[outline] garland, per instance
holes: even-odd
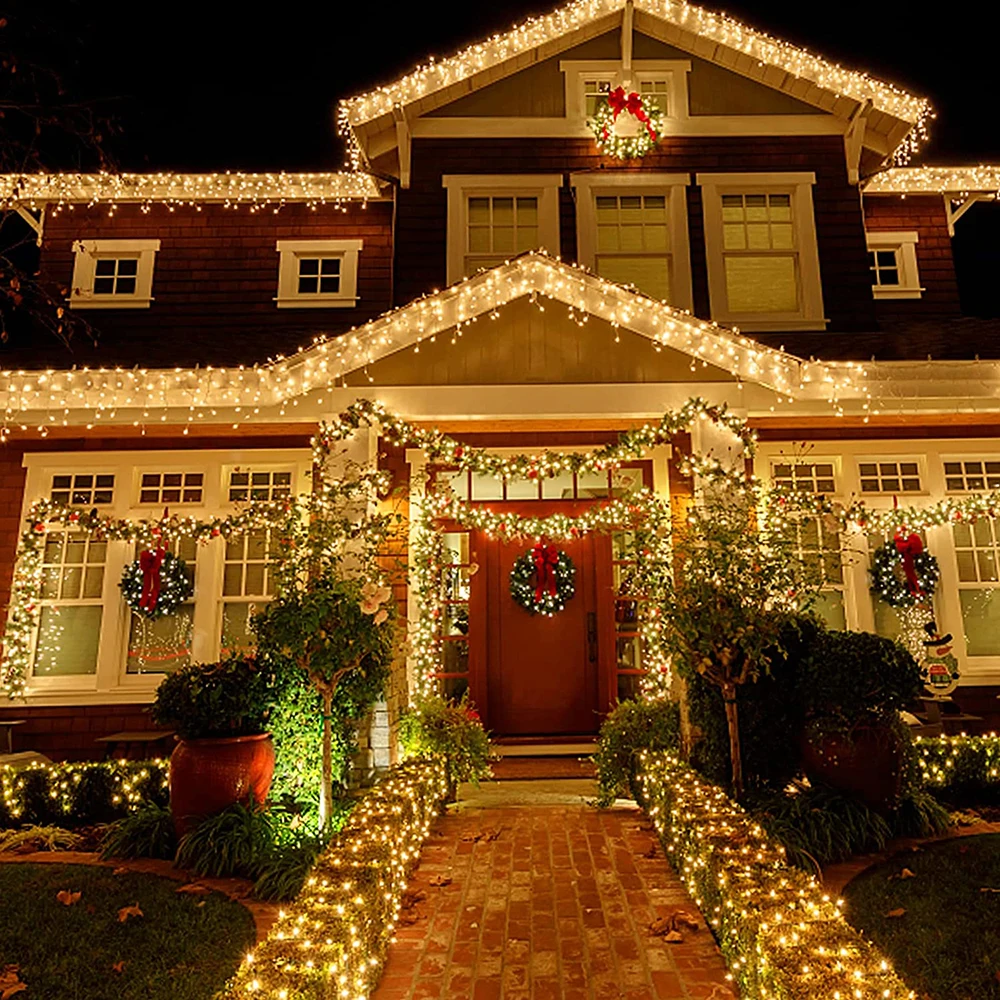
[[[566,604],[575,594],[575,567],[569,556],[563,551],[543,541],[539,541],[531,550],[522,554],[515,561],[510,573],[510,595],[517,604],[531,613],[550,617],[564,610]]]
[[[194,591],[192,576],[185,561],[163,548],[143,550],[138,559],[125,566],[119,585],[126,603],[134,612],[152,620],[171,614],[179,605],[190,598]]]
[[[626,93],[623,86],[619,86],[609,94],[607,103],[599,106],[594,116],[588,120],[588,125],[594,134],[596,146],[602,154],[622,159],[641,158],[652,149],[664,131],[665,118],[655,101],[645,102],[637,92]],[[633,118],[642,126],[635,135],[625,136],[615,133],[615,125],[623,112]]]
[[[871,592],[894,608],[903,608],[930,601],[936,588],[940,574],[938,562],[934,556],[923,549],[919,536],[915,534],[907,536],[900,533],[893,540],[882,545],[873,553],[871,570]]]

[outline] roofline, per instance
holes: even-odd
[[[1000,193],[1000,165],[981,165],[974,166],[937,166],[895,167],[876,174],[863,183],[863,193],[872,195],[893,194],[946,194],[960,196],[972,193]]]
[[[160,203],[171,205],[202,203],[260,206],[267,204],[294,202],[316,206],[321,204],[373,200],[383,197],[377,180],[369,174],[356,171],[317,173],[251,173],[233,172],[204,174],[194,173],[66,173],[0,174],[0,208],[35,207],[51,204],[85,203],[89,204]]]
[[[507,31],[470,46],[445,59],[427,63],[395,81],[339,102],[338,115],[342,130],[349,130],[426,96],[495,67],[541,45],[578,30],[633,3],[635,9],[691,32],[706,42],[732,50],[748,61],[779,70],[839,96],[843,95],[862,103],[870,102],[875,109],[915,126],[913,131],[922,135],[931,112],[929,101],[862,72],[847,69],[732,18],[680,0],[574,0],[547,13],[530,18]],[[711,59],[711,52],[703,50],[697,54]]]

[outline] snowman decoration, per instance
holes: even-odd
[[[931,694],[940,697],[950,695],[957,687],[960,674],[958,661],[951,651],[953,638],[952,633],[940,634],[935,621],[931,620],[923,627],[929,638],[922,643],[927,650],[923,659],[924,680],[925,686]]]

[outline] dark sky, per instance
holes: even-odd
[[[161,2],[153,4],[65,0],[0,0],[0,10],[28,10],[66,40],[75,63],[70,84],[81,96],[107,98],[122,132],[111,141],[122,168],[197,170],[338,169],[343,156],[333,123],[336,100],[397,77],[432,55],[442,56],[553,5],[546,3],[403,3],[399,0],[259,3]],[[728,13],[843,64],[868,71],[931,99],[938,114],[923,161],[937,163],[1000,162],[1000,134],[995,113],[997,8],[994,3],[965,3],[955,17],[920,13],[920,4],[777,2],[729,4]]]

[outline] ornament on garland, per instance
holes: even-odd
[[[155,620],[170,614],[193,594],[193,585],[186,563],[162,546],[141,552],[139,558],[126,566],[119,585],[126,603],[134,612],[151,620]]]
[[[563,610],[575,592],[575,568],[571,559],[565,552],[541,540],[532,549],[518,557],[513,566],[510,575],[510,595],[516,603],[533,614],[540,614],[550,617]]]
[[[911,607],[919,603],[930,602],[941,574],[935,557],[924,549],[920,535],[897,531],[892,541],[883,545],[873,553],[871,571],[871,591],[891,606],[897,608]]]
[[[651,150],[663,133],[665,116],[654,101],[646,101],[636,92],[626,93],[624,87],[620,86],[609,93],[607,102],[600,105],[588,124],[594,134],[596,144],[601,153],[623,159],[642,157]],[[623,114],[634,120],[634,134],[622,134],[616,130],[619,118]]]

